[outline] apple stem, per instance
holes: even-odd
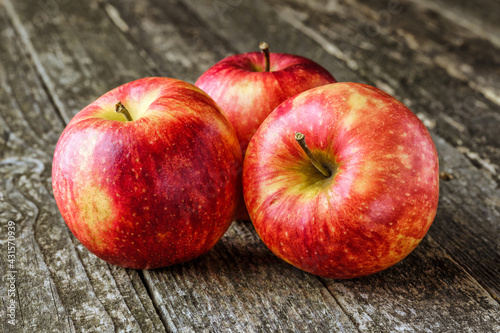
[[[313,154],[311,151],[308,147],[305,141],[305,135],[299,132],[295,132],[295,138],[296,140],[309,158],[312,163],[317,170],[326,177],[330,177],[332,173],[331,172],[331,171],[323,166]]]
[[[133,121],[133,119],[130,114],[129,112],[121,102],[120,100],[115,106],[115,112],[120,113],[124,115],[128,121]]]
[[[267,43],[265,42],[261,42],[259,45],[260,50],[262,51],[265,57],[265,71],[268,72],[270,71],[270,56],[269,47]]]

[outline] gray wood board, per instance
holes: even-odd
[[[0,124],[1,224],[16,221],[19,321],[14,331],[155,331],[395,331],[500,331],[498,298],[500,245],[498,241],[500,196],[496,182],[499,177],[480,162],[494,161],[498,141],[487,141],[491,149],[480,150],[474,140],[474,126],[480,129],[485,120],[474,120],[489,115],[492,124],[498,124],[494,99],[481,97],[479,112],[463,113],[437,107],[432,103],[441,95],[450,106],[451,99],[484,94],[485,87],[472,86],[433,59],[429,65],[422,58],[431,57],[430,51],[415,50],[407,40],[413,26],[403,20],[394,28],[385,30],[370,43],[393,48],[395,53],[375,57],[372,48],[335,48],[336,43],[347,43],[341,31],[329,32],[341,27],[353,28],[378,9],[377,4],[344,18],[329,11],[313,12],[314,4],[301,1],[269,4],[262,2],[184,1],[104,2],[62,2],[51,10],[17,2],[4,0],[0,16],[0,78]],[[388,89],[417,112],[432,131],[440,157],[441,169],[451,173],[455,178],[441,184],[440,204],[435,222],[423,243],[405,260],[391,269],[368,278],[345,281],[321,279],[302,272],[277,259],[264,246],[248,223],[236,222],[216,247],[206,255],[189,263],[152,271],[128,270],[108,265],[89,253],[71,234],[60,217],[51,194],[50,175],[52,153],[59,134],[72,115],[103,93],[120,84],[143,76],[162,75],[194,82],[201,73],[223,56],[254,50],[259,41],[266,39],[275,51],[302,54],[322,64],[339,79],[366,82]],[[439,73],[432,79],[420,79],[404,84],[404,76],[421,76],[405,66],[401,56],[423,63],[424,73]],[[421,34],[417,39],[432,44],[444,44],[431,34]],[[449,122],[452,118],[467,130],[444,130]],[[338,2],[342,10],[349,11],[357,2]],[[464,51],[457,56],[465,63],[474,58]],[[429,94],[428,89],[441,84],[454,92],[443,89]],[[428,14],[416,7],[417,19],[429,19]],[[4,255],[0,260],[2,274],[8,267]],[[4,330],[12,328],[3,322]],[[441,18],[429,17],[440,23]]]

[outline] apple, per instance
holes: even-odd
[[[108,92],[76,114],[62,133],[55,149],[52,171],[52,183],[55,200],[63,218],[71,231],[88,250],[109,263],[128,268],[151,269],[187,261],[206,253],[220,239],[234,219],[241,183],[239,172],[242,161],[241,150],[233,127],[214,101],[200,89],[189,83],[169,78],[152,77],[136,80]]]
[[[257,233],[272,252],[285,261],[305,271],[327,278],[354,278],[375,273],[394,265],[408,255],[419,243],[430,227],[437,210],[439,190],[438,156],[430,134],[422,123],[408,108],[391,96],[376,88],[358,83],[335,83],[306,91],[282,103],[263,123],[253,137],[246,152],[243,170],[243,192],[248,211]]]
[[[300,56],[281,53],[270,53],[267,43],[263,42],[260,44],[261,52],[252,52],[230,56],[220,61],[201,75],[195,84],[213,98],[227,116],[235,129],[244,156],[248,145],[253,135],[264,120],[277,106],[290,97],[314,87],[336,82],[335,78],[325,69],[313,61]],[[243,205],[238,214],[237,219],[249,219],[245,209]]]

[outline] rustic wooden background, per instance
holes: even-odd
[[[500,2],[496,0],[404,0],[317,0],[252,0],[125,0],[0,0],[0,216],[1,330],[5,332],[197,332],[205,331],[254,332],[335,332],[500,332],[500,33]],[[206,69],[225,56],[256,50],[261,39],[269,43],[272,51],[292,53],[309,57],[327,68],[340,81],[357,81],[374,85],[398,97],[418,115],[432,134],[439,153],[442,176],[439,209],[433,225],[420,246],[406,260],[375,276],[352,280],[327,280],[303,273],[278,259],[267,250],[248,222],[235,222],[221,241],[208,254],[189,263],[152,271],[123,269],[106,264],[88,252],[69,231],[60,216],[52,196],[51,177],[52,154],[61,131],[75,113],[111,88],[141,77],[157,75],[173,77],[193,83]],[[15,224],[15,261],[8,262],[8,224]],[[8,322],[10,300],[15,300],[15,326]],[[10,275],[16,275],[14,294],[10,294]]]

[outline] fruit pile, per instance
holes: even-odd
[[[156,77],[139,79],[111,90],[76,114],[62,133],[55,150],[52,172],[53,191],[59,210],[69,228],[84,246],[100,258],[115,265],[139,269],[151,269],[188,261],[206,253],[224,234],[234,219],[250,219],[261,239],[272,252],[285,261],[307,272],[328,278],[352,278],[372,274],[392,266],[408,255],[424,237],[436,214],[439,190],[438,156],[429,132],[416,116],[405,106],[387,93],[365,84],[337,82],[327,70],[310,60],[299,56],[269,52],[267,44],[261,43],[261,51],[231,56],[220,61],[201,76],[194,85],[176,79]]]

